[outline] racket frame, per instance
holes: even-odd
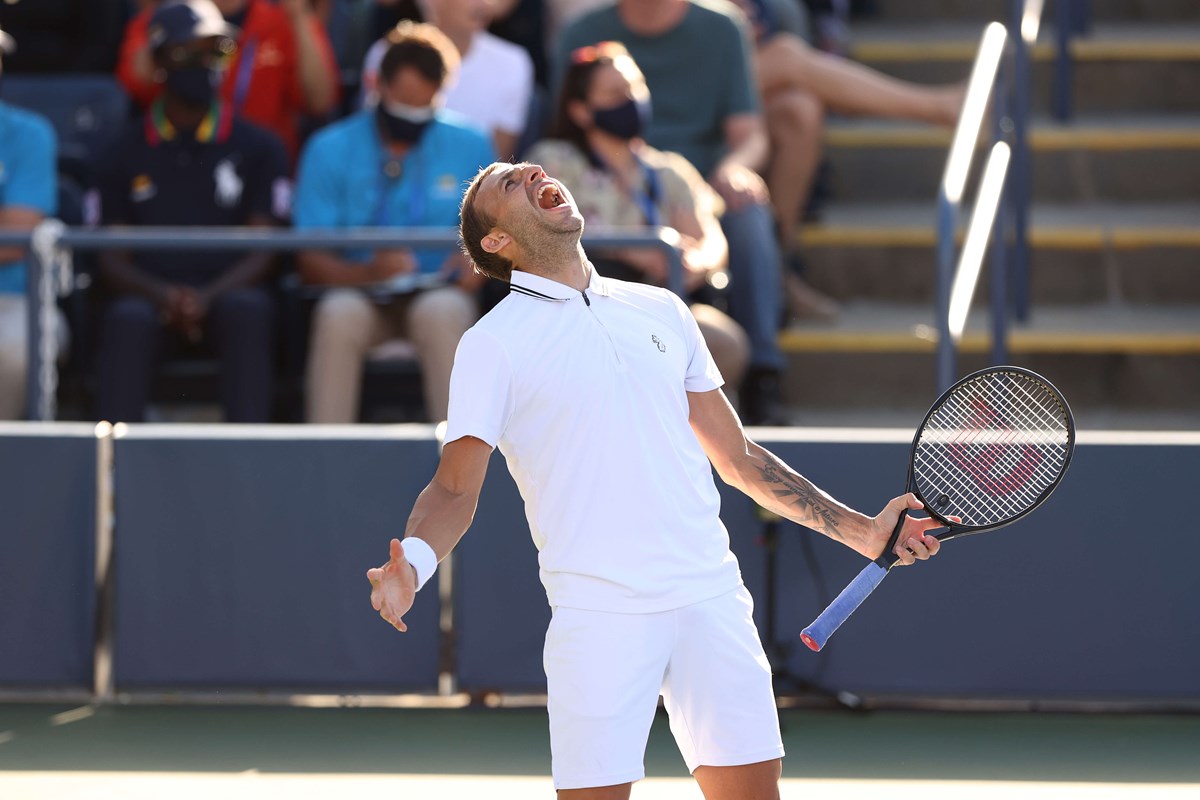
[[[915,433],[909,455],[905,491],[914,494],[930,517],[942,523],[942,527],[925,531],[942,542],[976,533],[999,529],[1019,520],[1038,507],[1050,496],[1066,474],[1075,450],[1076,432],[1073,415],[1065,398],[1050,381],[1037,373],[1021,367],[1004,365],[984,368],[965,376],[943,392],[931,406]],[[1067,431],[1066,452],[1063,464],[1055,478],[1028,507],[1002,522],[985,525],[968,525],[948,519],[934,510],[918,489],[915,476],[915,463],[918,446],[930,420],[951,396],[963,386],[990,373],[1016,373],[1041,383],[1062,407]],[[810,650],[819,651],[836,630],[878,585],[900,558],[894,551],[906,519],[910,517],[912,509],[905,508],[901,512],[894,529],[881,555],[868,564],[843,591],[800,636]],[[840,606],[844,609],[840,612],[833,610]],[[830,615],[836,616],[827,623]]]

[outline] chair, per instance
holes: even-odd
[[[114,77],[93,74],[79,75],[6,75],[0,85],[0,98],[10,104],[36,112],[47,118],[54,128],[58,137],[59,171],[67,174],[86,187],[91,183],[90,167],[94,161],[118,136],[130,116],[130,100]]]

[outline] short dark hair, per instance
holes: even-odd
[[[433,25],[405,20],[397,24],[385,37],[389,44],[380,65],[379,75],[382,83],[390,83],[404,66],[414,68],[423,77],[440,88],[444,86],[447,78],[459,66],[460,58],[457,50],[449,38]]]
[[[463,250],[473,263],[476,271],[491,278],[506,282],[510,282],[513,266],[510,260],[497,254],[486,251],[482,246],[481,241],[495,226],[497,220],[480,210],[476,201],[479,189],[485,178],[494,172],[502,164],[494,163],[478,171],[465,193],[460,210],[460,234]]]

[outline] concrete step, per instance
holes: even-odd
[[[1089,117],[1080,117],[1066,124],[1042,117],[1034,121],[1030,134],[1034,202],[1112,202],[1132,199],[1160,203],[1194,201],[1200,181],[1200,114]],[[920,125],[843,118],[831,121],[826,134],[826,154],[832,169],[830,187],[837,202],[883,202],[920,201],[936,196],[952,134],[950,130]]]
[[[875,0],[876,13],[865,19],[878,20],[920,22],[1006,20],[1011,12],[1012,0]],[[1185,21],[1200,21],[1200,8],[1194,0],[1090,0],[1094,19],[1098,21],[1132,20]],[[1043,16],[1045,22],[1054,21],[1056,0],[1046,0]]]
[[[1075,62],[1073,80],[1074,109],[1076,113],[1193,113],[1200,101],[1200,21],[1169,24],[1155,23],[1097,24],[1089,35],[1072,42],[1071,49]],[[924,25],[867,23],[857,26],[850,56],[888,74],[922,83],[947,83],[965,79],[977,49],[983,24],[941,23]],[[1033,107],[1039,113],[1049,113],[1053,96],[1055,47],[1053,31],[1044,27],[1033,49]]]
[[[1200,407],[1200,306],[1168,310],[1111,304],[1086,307],[1038,307],[1027,323],[1010,329],[1008,362],[1037,370],[1059,386],[1075,410],[1137,410],[1167,414],[1190,414]],[[934,398],[936,332],[931,306],[857,302],[846,306],[837,321],[795,323],[780,335],[789,363],[783,389],[787,404],[797,412],[839,413],[869,411],[915,413],[914,426]],[[985,309],[972,312],[958,352],[961,375],[990,363],[989,320]]]
[[[1046,303],[1073,305],[1106,302],[1122,302],[1172,306],[1200,304],[1200,203],[1161,205],[1082,204],[1070,206],[1035,205],[1031,212],[1031,298],[1035,305]],[[810,284],[840,300],[877,300],[893,302],[931,302],[934,294],[936,232],[933,199],[920,203],[888,205],[830,205],[819,224],[805,225],[799,236]],[[987,297],[987,276],[980,279],[977,298]]]

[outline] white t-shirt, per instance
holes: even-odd
[[[688,393],[715,390],[724,384],[689,310],[674,294],[660,288],[602,278],[593,271],[587,294],[530,273],[513,272],[512,293],[462,336],[452,372],[446,442],[472,435],[501,450],[524,500],[528,522],[539,553],[540,574],[551,605],[623,613],[651,613],[689,605],[728,592],[740,584],[740,571],[719,515],[720,501],[710,463],[689,424]]]
[[[456,75],[452,77],[445,94],[445,107],[462,114],[490,133],[497,131],[518,135],[525,129],[533,88],[533,67],[531,59],[525,49],[485,31],[475,35],[468,52],[462,60]],[[362,79],[365,105],[373,105],[377,100],[378,71],[389,43],[382,38],[370,48],[364,60]]]

